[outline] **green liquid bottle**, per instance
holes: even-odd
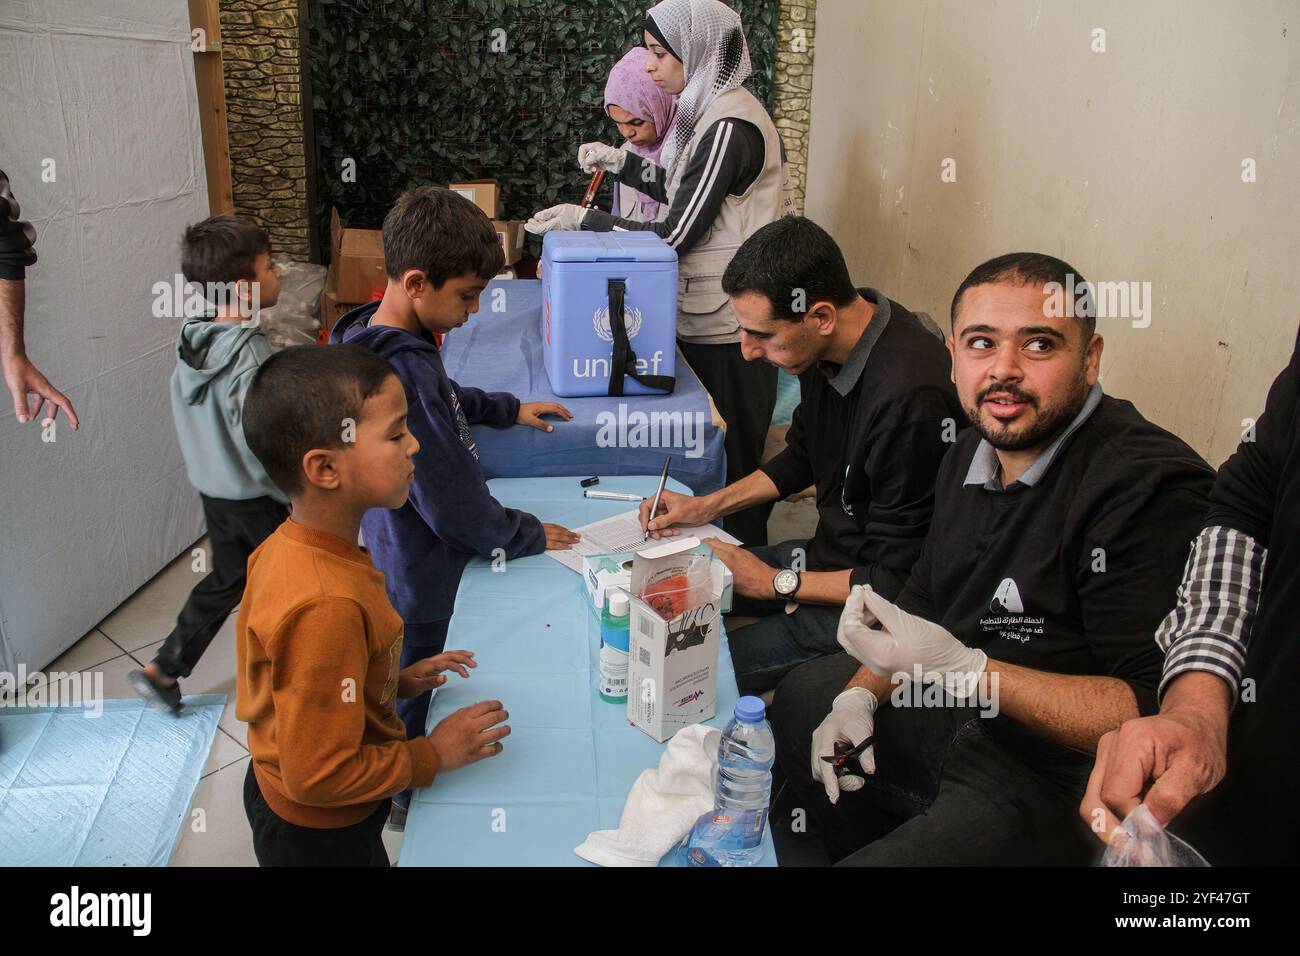
[[[606,602],[601,614],[601,644],[599,658],[598,693],[602,699],[616,703],[625,703],[627,699],[630,607],[630,601],[627,592],[616,590],[606,595]]]

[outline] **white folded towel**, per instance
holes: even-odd
[[[699,817],[714,807],[713,786],[721,731],[701,724],[684,727],[670,739],[657,769],[644,770],[632,786],[622,813],[618,829],[592,832],[574,851],[582,858],[602,866],[655,866],[665,854],[682,840]]]

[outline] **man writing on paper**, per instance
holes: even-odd
[[[872,288],[855,288],[840,250],[829,234],[807,218],[787,216],[758,230],[739,249],[724,274],[723,287],[740,322],[741,348],[747,362],[764,361],[799,375],[801,395],[783,451],[751,474],[711,495],[695,498],[666,491],[654,518],[648,501],[642,505],[642,522],[654,536],[678,526],[699,526],[757,504],[775,501],[815,484],[819,519],[812,539],[748,548],[708,541],[734,575],[734,614],[761,617],[758,622],[728,635],[740,694],[769,693],[792,668],[815,657],[839,652],[835,630],[851,585],[869,583],[879,594],[896,597],[918,555],[930,521],[936,472],[964,420],[949,375],[949,358],[942,343],[911,311]]]

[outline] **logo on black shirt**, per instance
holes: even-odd
[[[1003,580],[998,587],[990,603],[990,610],[995,613],[1024,613],[1024,606],[1015,580],[1008,577]]]
[[[992,616],[980,619],[981,627],[986,634],[995,633],[1002,638],[1024,644],[1044,634],[1045,619],[1041,617],[1031,617],[1025,614],[1024,604],[1015,580],[1007,576],[999,584],[989,605]]]

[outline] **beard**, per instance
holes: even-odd
[[[1047,444],[1073,420],[1085,404],[1090,388],[1082,368],[1079,377],[1069,394],[1059,402],[1043,407],[1038,396],[1011,384],[995,384],[979,392],[973,407],[964,406],[964,410],[976,431],[998,451],[1018,452]],[[1004,425],[995,421],[992,425],[986,424],[980,413],[987,396],[996,393],[1002,393],[1028,404],[1036,414],[1030,423]]]

